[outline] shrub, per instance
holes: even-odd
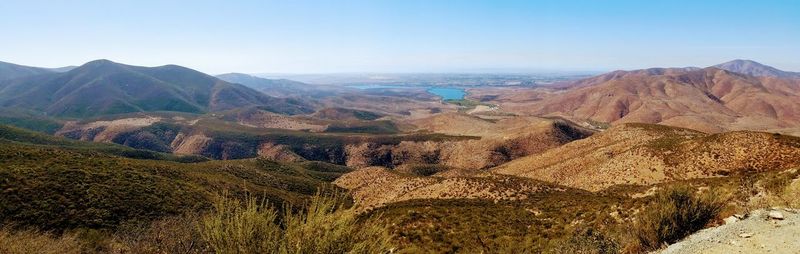
[[[251,197],[247,197],[243,204],[238,200],[230,198],[225,195],[215,202],[213,209],[201,219],[199,230],[202,237],[216,253],[222,254],[231,253],[276,253],[279,249],[279,243],[282,233],[280,227],[275,223],[278,213],[270,206]]]
[[[379,225],[367,223],[359,223],[356,213],[351,209],[343,209],[345,201],[344,196],[335,194],[325,196],[318,194],[312,198],[309,208],[304,212],[293,213],[287,208],[284,219],[285,233],[282,250],[285,253],[381,253],[387,251],[389,244],[389,235],[387,229]]]
[[[14,231],[7,227],[0,229],[0,253],[7,254],[25,254],[29,253],[50,254],[73,254],[81,253],[81,244],[74,235],[67,234],[57,237],[48,233],[44,233],[33,230],[24,230]]]
[[[671,244],[703,228],[720,213],[725,203],[714,194],[696,195],[691,187],[680,186],[664,191],[657,194],[653,203],[646,207],[646,211],[639,218],[634,232],[640,251],[650,251],[658,249],[667,244]]]
[[[153,222],[147,226],[140,224],[139,225],[123,226],[114,236],[111,245],[107,248],[110,253],[132,253],[141,254],[172,253],[176,254],[187,253],[212,253],[206,242],[202,238],[198,229],[198,222],[199,216],[194,214],[186,214],[188,215],[167,217]]]
[[[590,228],[583,230],[579,230],[575,232],[565,241],[561,241],[554,252],[554,253],[565,254],[597,254],[620,253],[619,245],[615,240],[596,230]]]
[[[243,204],[239,201],[224,197],[215,203],[213,210],[201,219],[199,229],[202,237],[216,253],[367,253],[385,253],[389,248],[389,237],[388,230],[380,225],[361,223],[353,210],[343,208],[344,197],[337,194],[327,195],[317,194],[312,199],[308,208],[303,211],[294,212],[287,207],[279,221],[277,209],[251,198],[246,198]]]

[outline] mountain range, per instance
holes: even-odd
[[[312,84],[286,79],[271,79],[240,73],[228,73],[215,76],[225,81],[244,85],[274,97],[297,97],[318,98],[327,97],[347,89],[343,87],[336,87]]]
[[[500,98],[493,101],[512,111],[536,115],[564,117],[578,121],[589,121],[615,124],[632,122],[655,123],[689,128],[709,132],[719,132],[727,130],[769,130],[797,127],[800,120],[800,79],[782,78],[792,73],[779,71],[773,68],[750,61],[737,60],[716,66],[704,68],[658,68],[628,71],[616,71],[560,85],[555,91],[539,91],[532,95],[507,99]],[[752,73],[760,73],[767,76],[753,76]]]
[[[272,97],[242,85],[226,82],[212,76],[190,69],[175,65],[169,65],[157,67],[143,67],[120,64],[107,60],[96,60],[63,73],[41,71],[40,75],[21,77],[0,82],[0,106],[37,110],[53,116],[74,117],[82,117],[135,112],[170,111],[194,113],[204,113],[244,107],[260,107],[272,112],[286,114],[294,114],[309,113],[313,111],[309,105],[296,100]],[[36,72],[36,68],[29,71]]]

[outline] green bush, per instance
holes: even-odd
[[[655,198],[654,202],[648,206],[638,221],[634,232],[640,251],[651,251],[676,242],[689,235],[703,228],[720,213],[725,203],[717,196],[712,194],[696,195],[693,188],[680,186],[658,193]]]

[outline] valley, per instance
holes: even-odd
[[[147,232],[178,228],[154,228],[162,223],[184,223],[174,227],[195,228],[219,207],[218,200],[261,200],[265,208],[289,210],[287,218],[305,213],[324,196],[344,195],[337,212],[326,215],[353,218],[353,227],[371,227],[385,235],[385,243],[401,253],[563,253],[583,248],[600,248],[610,252],[640,253],[655,250],[644,238],[648,215],[673,194],[700,200],[711,194],[720,199],[718,207],[699,227],[666,242],[670,244],[708,225],[720,225],[725,217],[771,206],[797,207],[796,193],[800,166],[800,80],[794,74],[749,61],[736,61],[705,68],[659,68],[613,72],[592,76],[568,74],[538,78],[524,75],[478,74],[400,75],[373,82],[375,77],[331,76],[304,77],[303,81],[265,78],[237,72],[213,76],[180,66],[140,67],[99,59],[76,67],[56,70],[15,65],[0,83],[0,160],[1,221],[14,226],[3,231],[32,230],[74,237],[82,252],[147,252],[155,240],[129,240],[133,223]],[[179,239],[207,244],[179,250],[205,254],[216,243],[191,230]]]

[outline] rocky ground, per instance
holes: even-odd
[[[725,219],[726,224],[721,226],[702,230],[675,244],[669,246],[659,253],[664,254],[695,253],[720,253],[800,253],[800,215],[796,209],[770,209],[766,210],[757,210],[750,213],[747,217],[741,216],[737,217],[733,216]]]

